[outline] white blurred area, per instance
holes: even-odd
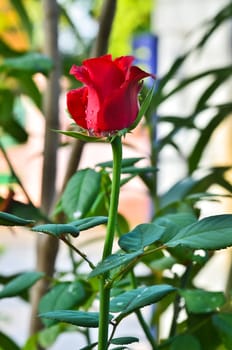
[[[159,37],[159,75],[164,74],[176,57],[195,42],[200,35],[199,25],[212,16],[229,1],[223,0],[154,0],[153,30]],[[42,168],[43,132],[44,127],[43,119],[33,107],[28,103],[27,125],[30,136],[28,144],[18,147],[14,147],[9,150],[9,156],[34,203],[39,205],[40,199],[40,188]],[[12,231],[8,229],[0,228],[1,237],[0,244],[5,248],[0,257],[0,268],[1,274],[10,274],[35,269],[35,233],[22,230]],[[228,23],[218,30],[203,51],[192,57],[181,70],[177,79],[211,68],[231,64],[232,53],[231,32],[231,23]],[[30,312],[29,305],[16,298],[0,300],[0,328],[15,339],[19,344],[23,344],[27,336]],[[138,224],[149,220],[150,212],[150,201],[142,183],[136,180],[123,189],[120,199],[120,210],[128,219],[132,227]],[[232,163],[232,120],[228,118],[213,137],[212,141],[204,157],[202,166],[227,165]],[[196,284],[200,287],[210,290],[222,290],[225,286],[230,260],[230,250],[218,252],[209,265],[197,278]],[[160,191],[164,191],[184,174],[186,170],[183,163],[169,147],[162,154],[161,161],[159,165]],[[207,83],[206,79],[179,94],[162,106],[161,113],[183,115],[190,111],[199,93]],[[127,137],[123,156],[132,157],[145,157],[144,164],[149,155],[149,144],[146,131],[140,127]],[[108,161],[111,157],[110,147],[106,145],[93,145],[85,146],[80,168],[92,166],[97,162]],[[77,344],[84,347],[83,339],[75,334],[63,334],[49,350],[61,350],[68,346],[68,350],[77,350]],[[207,216],[212,214],[232,212],[232,201],[228,199],[218,203],[202,203],[203,215]],[[149,346],[145,341],[141,330],[134,318],[130,318],[128,327],[121,327],[121,334],[126,335],[136,327],[136,336],[142,337],[140,343],[131,345],[130,350],[150,350]],[[69,152],[69,147],[64,147],[59,154],[60,166],[57,187],[61,185]],[[57,259],[57,269],[69,269],[68,255],[67,250],[62,246]],[[232,87],[230,82],[225,89],[218,91],[213,98],[221,103],[226,102],[231,97]],[[62,129],[67,128],[70,122],[65,111],[65,93],[61,97],[61,111]],[[186,136],[183,132],[179,137],[186,150],[190,148],[195,136],[189,134],[186,142]],[[88,245],[89,253],[95,254],[101,250],[100,241]],[[170,316],[169,312],[163,320],[163,336],[168,328]],[[7,170],[7,166],[1,158],[0,163],[0,171]],[[204,126],[204,119],[209,116],[204,116],[198,123]],[[91,236],[87,233],[86,240],[91,240]],[[41,86],[45,83],[38,76]],[[149,316],[149,310],[146,309],[146,315]],[[158,130],[159,134],[166,130]]]
[[[174,58],[194,46],[203,33],[201,25],[230,2],[226,0],[219,1],[215,0],[160,0],[155,2],[156,6],[153,19],[153,29],[159,38],[159,67],[161,76],[168,70]],[[224,65],[231,65],[232,59],[231,22],[225,22],[215,33],[204,48],[187,60],[170,86],[180,79],[214,68],[218,68]],[[226,166],[232,164],[232,120],[230,115],[215,132],[202,160],[201,167],[206,168],[212,166]],[[200,273],[195,280],[196,285],[207,290],[218,291],[224,290],[226,284],[231,262],[231,249],[218,251],[210,262]],[[195,83],[163,104],[160,110],[161,114],[184,115],[190,113],[199,95],[210,82],[210,78],[204,78],[199,82]],[[186,173],[185,164],[171,148],[166,148],[162,155],[159,174],[161,191],[165,190]],[[232,212],[232,201],[229,197],[217,202],[201,202],[202,216],[206,216]],[[232,87],[231,79],[211,97],[210,102],[220,104],[231,101]],[[196,135],[183,132],[178,136],[184,152],[190,150]],[[162,320],[161,335],[166,337],[169,331],[171,310],[168,310]],[[210,115],[202,113],[198,121],[199,126],[203,128]],[[211,188],[211,192],[225,194],[222,189],[215,186]],[[228,179],[232,179],[232,173],[228,172]],[[157,132],[167,132],[162,129]]]
[[[160,76],[167,72],[174,59],[186,52],[195,45],[204,33],[204,24],[230,1],[224,0],[219,1],[215,0],[174,0],[161,0],[155,1],[156,5],[153,20],[153,31],[156,32],[159,38],[159,52],[158,63]],[[174,79],[169,82],[170,88],[180,79],[186,78],[204,71],[225,66],[230,65],[232,60],[231,22],[227,21],[217,29],[204,47],[204,48],[191,55],[181,67]],[[207,149],[203,160],[201,164],[202,167],[231,164],[232,158],[231,137],[232,125],[231,118],[228,118],[216,132],[210,145]],[[211,77],[206,77],[192,84],[163,103],[159,111],[162,115],[176,115],[181,116],[188,115],[192,110],[196,102],[200,95],[211,81]],[[179,179],[186,171],[183,161],[176,156],[176,152],[167,147],[163,153],[161,158],[162,166],[160,166],[161,190],[169,188],[170,184]],[[216,104],[222,104],[231,100],[232,86],[232,82],[230,79],[223,87],[215,92],[208,102]],[[190,150],[195,139],[195,134],[187,131],[182,131],[178,137],[179,142],[182,147],[182,151],[185,154]],[[199,127],[204,127],[211,116],[207,112],[201,114],[197,120]],[[159,129],[157,133],[164,134],[166,130]]]

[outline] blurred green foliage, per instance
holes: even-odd
[[[220,216],[198,221],[199,213],[198,203],[203,199],[217,200],[218,196],[208,191],[216,183],[231,195],[232,187],[226,176],[230,166],[212,168],[199,171],[203,154],[214,132],[226,118],[231,117],[232,105],[231,98],[225,104],[213,104],[210,99],[216,91],[224,85],[232,75],[232,65],[214,68],[180,79],[176,79],[179,71],[191,55],[203,49],[215,32],[226,21],[232,21],[232,6],[230,2],[216,16],[205,23],[204,32],[196,46],[176,58],[167,73],[159,79],[144,125],[148,129],[151,143],[150,160],[151,166],[142,169],[138,163],[141,159],[127,159],[122,168],[124,175],[121,186],[137,176],[143,181],[154,204],[154,216],[149,224],[139,226],[129,232],[128,224],[124,218],[120,218],[118,230],[120,234],[124,233],[119,242],[119,251],[108,260],[99,264],[95,272],[100,273],[110,270],[111,277],[112,296],[122,295],[123,302],[132,304],[130,311],[140,317],[137,312],[138,308],[159,300],[152,312],[149,327],[159,329],[159,321],[162,314],[172,303],[173,311],[169,338],[160,343],[157,348],[170,350],[183,349],[191,342],[192,349],[229,350],[232,344],[231,327],[231,291],[225,296],[200,291],[195,284],[195,278],[210,260],[215,252],[207,249],[219,249],[230,245],[231,216]],[[22,101],[25,95],[41,112],[43,97],[35,82],[35,75],[39,73],[48,76],[53,64],[49,59],[42,54],[43,37],[42,32],[42,10],[40,1],[8,0],[16,20],[17,27],[10,36],[6,35],[7,27],[7,16],[0,24],[0,149],[4,151],[6,144],[2,143],[6,135],[16,142],[21,143],[28,141],[28,134],[25,125],[25,107]],[[74,232],[73,236],[79,236],[79,231],[86,229],[86,226],[67,232],[68,221],[74,219],[76,213],[83,215],[79,220],[86,220],[89,228],[94,216],[107,215],[109,200],[111,163],[98,164],[96,170],[87,169],[77,173],[69,182],[57,207],[57,212],[62,219],[62,225],[57,226],[51,217],[43,227],[43,232],[57,237],[70,246],[71,242],[66,239],[67,234]],[[59,271],[51,282],[51,288],[42,303],[49,301],[45,311],[50,312],[56,311],[52,316],[57,322],[63,318],[72,324],[75,311],[78,321],[86,323],[87,314],[95,299],[98,289],[98,280],[94,277],[83,283],[89,276],[80,267],[84,261],[70,252],[71,271]],[[150,29],[150,18],[154,3],[150,0],[119,0],[117,12],[112,32],[109,51],[115,56],[131,53],[131,39],[134,33]],[[183,149],[185,145],[178,143],[177,137],[183,130],[187,133],[194,131],[197,136],[189,153],[185,155],[186,174],[163,193],[159,194],[158,175],[154,170],[158,163],[164,148],[172,146],[183,159]],[[63,63],[63,75],[67,77],[70,66],[78,63],[89,55],[93,38],[87,39],[82,36],[79,25],[71,18],[71,10],[75,0],[60,1],[61,26],[73,40],[73,51],[61,51]],[[158,114],[163,103],[204,77],[211,77],[210,83],[198,97],[196,103],[189,115]],[[41,217],[32,205],[18,202],[12,200],[13,192],[9,191],[8,197],[0,200],[3,210],[39,221]],[[1,276],[1,283],[7,289],[12,285],[24,290],[29,288],[24,279],[13,276]],[[87,15],[94,21],[98,17],[101,1],[76,1],[85,7]],[[82,293],[83,297],[78,303],[84,311],[71,310],[68,315],[59,311],[57,317],[57,304],[65,308],[72,295],[73,280],[75,284],[74,300],[67,305],[75,308],[76,297]],[[52,338],[52,343],[61,332],[74,329],[62,323],[58,328],[48,328],[43,335],[43,343]],[[0,184],[11,189],[14,184],[21,184],[13,169],[9,167],[10,174],[1,174]],[[18,349],[17,345],[1,332],[0,337],[4,350]],[[203,128],[198,127],[197,119],[206,111],[215,112]],[[168,132],[154,140],[155,131],[161,123],[169,125]],[[147,274],[135,276],[136,271],[132,268],[139,263],[146,267]],[[30,345],[39,342],[40,333],[29,339],[24,349],[31,350]],[[78,329],[90,345],[91,341],[88,330]],[[63,294],[61,299],[59,291],[68,288],[68,301]],[[90,324],[97,324],[97,316],[90,314]],[[165,296],[153,286],[164,285]],[[21,218],[10,218],[12,225],[19,224]],[[149,286],[142,298],[140,292],[143,285]],[[202,298],[206,298],[209,308],[202,308]],[[117,339],[118,344],[126,344],[130,339]],[[90,174],[84,186],[80,185],[86,174]],[[118,323],[124,318],[123,308],[120,308],[121,316],[117,319]],[[3,223],[9,219],[8,214],[2,213]],[[180,274],[174,272],[177,264],[182,269]],[[185,312],[185,319],[179,320],[181,311]],[[99,238],[91,236],[91,243]],[[199,254],[198,248],[202,248],[204,254]],[[32,283],[38,276],[32,274]],[[16,47],[16,37],[21,39]],[[70,86],[74,83],[69,76]],[[131,270],[128,276],[128,263]],[[134,302],[134,296],[140,299]],[[95,191],[93,199],[92,187]],[[165,293],[170,289],[173,293]],[[51,300],[53,305],[49,311]],[[221,236],[216,236],[220,230]]]
[[[150,0],[142,1],[144,0],[119,0],[116,14],[110,39],[109,52],[111,52],[114,57],[126,55],[132,51],[131,42],[132,44],[133,35],[146,31],[150,31],[150,27],[152,12],[154,8],[154,1]]]

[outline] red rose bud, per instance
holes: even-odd
[[[80,88],[72,90],[67,93],[67,107],[70,114],[78,126],[88,130],[90,135],[103,136],[109,136],[125,128],[129,128],[135,120],[139,111],[138,94],[142,86],[141,79],[148,77],[152,75],[131,64],[135,58],[132,56],[123,56],[113,60],[111,55],[105,55],[100,57],[88,59],[84,61],[82,66],[73,65],[69,73],[74,75],[76,79],[85,85]]]

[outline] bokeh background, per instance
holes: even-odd
[[[232,94],[231,66],[232,52],[231,32],[232,2],[227,0],[120,0],[116,1],[84,0],[23,0],[1,0],[0,5],[0,210],[28,217],[35,215],[35,208],[41,208],[46,214],[50,214],[68,178],[78,169],[94,167],[96,163],[107,161],[111,158],[110,148],[105,144],[89,143],[85,144],[57,134],[52,129],[70,130],[71,121],[66,111],[65,94],[68,89],[75,87],[79,84],[68,75],[72,64],[81,64],[83,59],[109,52],[114,57],[131,54],[135,56],[136,64],[157,75],[156,89],[158,98],[152,104],[149,118],[145,119],[124,141],[124,157],[141,157],[140,166],[154,165],[158,168],[154,180],[155,202],[143,181],[136,178],[122,189],[119,210],[131,228],[140,223],[149,221],[171,187],[191,175],[197,180],[215,167],[223,167],[223,181],[216,174],[207,187],[215,195],[216,201],[202,200],[198,203],[202,216],[220,213],[230,213],[232,209],[231,194],[232,134]],[[0,283],[4,284],[6,277],[25,271],[36,269],[44,258],[40,248],[39,238],[29,230],[0,228]],[[28,337],[31,321],[31,304],[16,298],[0,300],[0,329],[8,334],[22,347]],[[203,275],[198,276],[198,285],[209,289],[217,284],[217,289],[225,289],[229,281],[231,260],[230,251],[216,253],[206,270],[207,281]],[[99,228],[93,240],[90,232],[83,238],[80,245],[97,260],[102,234]],[[69,270],[70,264],[67,249],[60,245],[54,264],[57,271]],[[64,334],[48,349],[59,350],[68,345],[69,350],[76,349],[73,340],[77,335]],[[195,116],[194,127],[186,122],[191,115]],[[142,342],[133,349],[146,349],[147,344]],[[219,193],[227,197],[218,198]],[[192,151],[198,145],[196,152]]]

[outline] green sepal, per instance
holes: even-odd
[[[142,104],[141,105],[140,109],[136,118],[132,125],[127,129],[129,133],[132,129],[136,128],[140,121],[147,111],[151,103],[153,95],[154,95],[155,87],[156,89],[156,84],[154,83],[152,87],[148,92]]]
[[[82,141],[89,142],[102,142],[106,140],[106,138],[105,137],[101,137],[91,136],[88,135],[83,132],[70,131],[54,130],[52,131],[54,131],[64,135],[69,136],[73,138],[78,139]]]

